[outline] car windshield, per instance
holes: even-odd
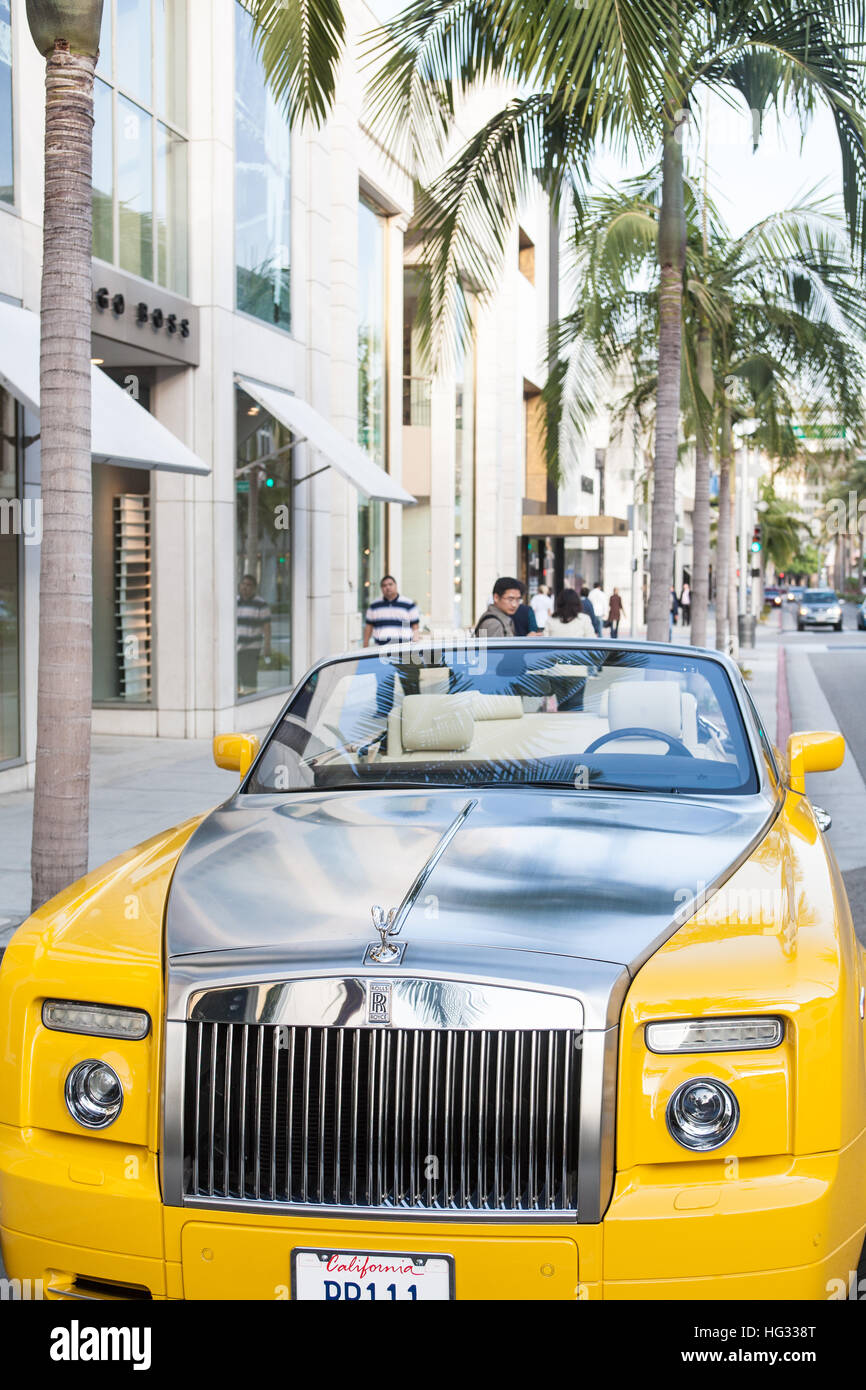
[[[830,604],[838,601],[835,592],[829,591],[808,590],[803,593],[801,602],[805,603],[820,604]]]
[[[243,791],[247,794],[377,787],[546,785],[592,791],[598,789],[705,794],[756,792],[759,786],[741,711],[725,668],[711,659],[684,653],[659,654],[645,649],[510,642],[498,646],[475,643],[455,651],[421,647],[340,659],[315,670],[294,696],[272,732]]]

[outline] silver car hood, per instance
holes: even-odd
[[[749,855],[777,811],[768,795],[706,799],[526,788],[458,790],[452,788],[241,796],[214,811],[194,833],[179,859],[169,896],[166,927],[170,971],[185,996],[195,980],[204,988],[230,977],[236,966],[245,978],[307,975],[375,974],[376,967],[363,963],[368,945],[378,939],[370,918],[373,903],[396,909],[425,865],[435,864],[406,914],[399,938],[406,951],[394,974],[531,982],[545,989],[585,990],[609,995],[616,979],[624,983],[688,916],[697,894],[714,890]],[[458,825],[437,861],[435,852],[456,820]]]

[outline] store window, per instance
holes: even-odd
[[[235,6],[235,236],[237,309],[287,330],[291,328],[290,277],[290,132],[287,120],[270,92],[253,39],[253,24],[247,9],[237,0]]]
[[[0,764],[17,759],[20,755],[20,670],[19,647],[19,579],[22,538],[19,435],[18,424],[20,411],[14,398],[0,386]]]
[[[188,293],[188,167],[186,129],[187,0],[105,0],[94,96],[95,116],[93,164],[93,255],[179,294]]]
[[[10,0],[0,0],[0,202],[14,203],[13,163],[12,53]]]
[[[291,597],[292,437],[289,431],[240,388],[236,386],[236,647],[237,697],[241,699],[291,687]]]
[[[358,247],[358,443],[380,467],[386,468],[385,264],[386,218],[372,203],[361,197],[359,204]],[[380,502],[364,502],[358,506],[358,595],[360,612],[365,612],[371,600],[379,596],[379,583],[385,571],[385,505]]]

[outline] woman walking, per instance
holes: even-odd
[[[545,637],[593,638],[596,634],[592,620],[584,611],[580,595],[573,589],[564,589],[559,596],[554,613],[548,618],[545,628]]]
[[[611,637],[615,639],[618,635],[619,624],[625,615],[622,599],[616,586],[612,592],[609,602],[608,619]]]

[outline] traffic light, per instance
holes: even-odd
[[[753,554],[760,553],[762,548],[761,532],[761,528],[760,524],[756,524],[754,528],[752,541],[751,544],[751,550]]]

